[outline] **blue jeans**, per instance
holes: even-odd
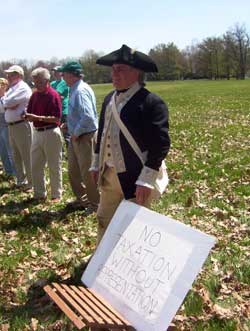
[[[2,161],[4,169],[7,175],[15,175],[16,173],[12,157],[12,154],[11,149],[9,143],[8,127],[1,124],[0,122],[0,157]]]

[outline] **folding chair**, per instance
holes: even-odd
[[[134,330],[131,324],[116,311],[99,295],[95,291],[83,286],[78,286],[55,283],[50,284],[52,285],[46,285],[44,288],[45,291],[56,304],[60,308],[79,330],[85,327],[89,327],[91,331],[94,331],[103,329],[124,331],[127,330]]]

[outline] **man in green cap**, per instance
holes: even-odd
[[[96,63],[112,67],[112,79],[115,90],[108,94],[105,98],[102,106],[95,157],[92,163],[91,170],[92,176],[98,183],[100,191],[100,203],[97,211],[98,223],[98,242],[100,241],[117,207],[124,198],[148,207],[152,199],[159,170],[170,148],[170,139],[168,133],[168,110],[162,99],[144,88],[144,78],[145,72],[157,72],[157,67],[150,57],[127,46],[123,45],[120,49],[98,59]],[[129,134],[133,141],[128,139]],[[119,122],[120,119],[125,129]]]
[[[87,208],[90,210],[96,210],[99,200],[99,194],[96,185],[91,177],[89,170],[91,163],[92,156],[94,152],[94,147],[98,125],[98,121],[96,109],[96,101],[94,93],[90,86],[82,80],[83,75],[80,63],[72,61],[57,69],[63,73],[63,78],[70,89],[67,122],[64,126],[68,131],[70,135],[70,140],[68,148],[68,167],[69,179],[73,192],[77,198],[69,205],[74,208]]]

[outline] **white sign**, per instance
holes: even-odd
[[[94,289],[106,300],[139,331],[165,331],[173,318],[191,286],[215,241],[214,237],[210,236],[172,219],[130,202],[124,200],[117,210],[102,240],[82,277],[83,284]]]

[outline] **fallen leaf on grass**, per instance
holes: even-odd
[[[7,254],[8,256],[13,255],[15,254],[15,250],[14,249],[10,249],[12,250],[9,250]]]
[[[231,294],[233,290],[233,289],[228,287],[225,283],[221,283],[221,285],[220,294],[225,295]]]
[[[36,258],[37,256],[37,255],[36,251],[32,250],[31,251],[30,253],[33,258]]]
[[[218,317],[222,319],[229,319],[233,318],[234,314],[233,313],[230,309],[224,308],[220,306],[217,304],[216,304],[213,306],[213,310]]]
[[[233,292],[232,295],[236,300],[240,302],[244,302],[243,298],[236,292]]]
[[[13,230],[9,232],[9,236],[12,238],[16,237],[17,233],[18,235],[17,231]]]
[[[30,212],[28,208],[24,208],[26,209],[21,210],[20,214],[22,215],[26,215],[30,214]]]
[[[70,239],[64,235],[62,235],[62,240],[66,242],[67,243],[71,242],[70,241]]]
[[[31,320],[31,330],[33,331],[37,331],[38,327],[38,325],[39,321],[37,319],[33,318]]]
[[[221,282],[225,282],[226,283],[231,282],[235,279],[234,278],[233,272],[229,272],[225,275],[224,276],[221,280]]]
[[[8,331],[10,326],[8,325],[10,324],[3,324],[1,327],[1,331]]]
[[[177,321],[183,322],[184,321],[188,319],[186,316],[182,315],[176,315],[174,319]]]
[[[203,288],[202,287],[199,291],[200,294],[203,299],[203,300],[206,304],[211,305],[212,303],[212,301],[211,301],[209,292],[205,289]]]
[[[63,321],[61,320],[57,320],[57,321],[49,326],[49,330],[55,331],[59,331],[61,330],[63,325]]]
[[[216,274],[217,273],[220,271],[220,267],[219,262],[218,260],[212,257],[211,260],[211,261],[213,265],[213,270]]]
[[[91,246],[91,241],[90,240],[86,240],[85,243],[85,244],[87,247]]]

